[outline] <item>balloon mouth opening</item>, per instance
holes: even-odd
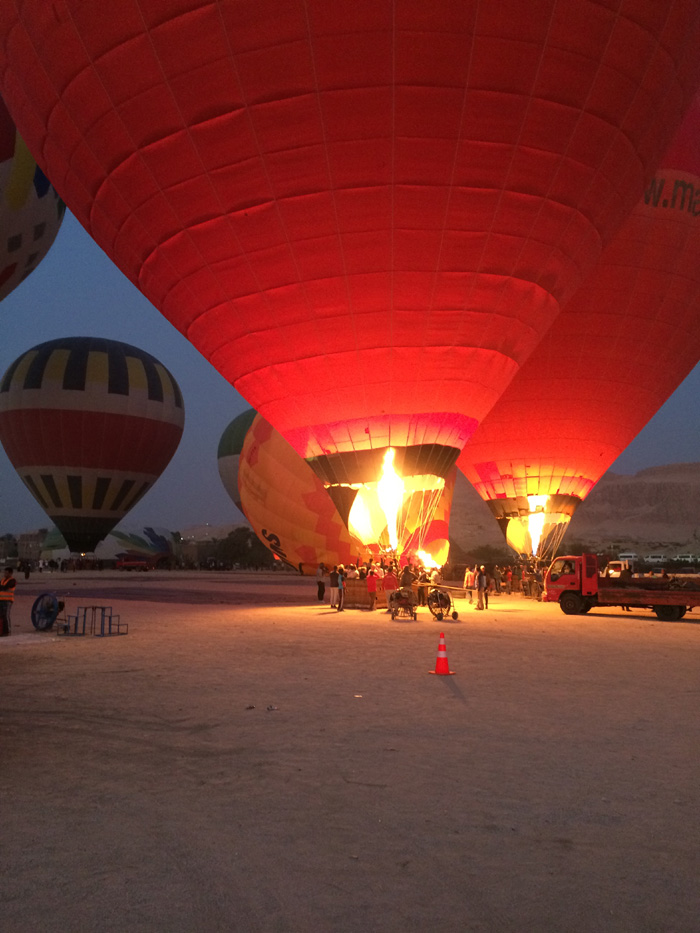
[[[395,467],[395,448],[388,448],[384,454],[379,475],[374,479],[361,484],[347,484],[348,489],[355,489],[355,495],[347,516],[348,530],[366,546],[377,544],[381,550],[399,553],[404,550],[408,536],[406,532],[407,516],[416,498],[420,498],[423,513],[422,523],[427,524],[431,520],[439,499],[445,487],[444,478],[429,474],[403,476]],[[332,495],[332,485],[328,490]]]
[[[545,495],[537,494],[508,499],[492,500],[487,503],[499,523],[509,546],[519,555],[542,560],[552,560],[556,554],[573,515],[581,500],[574,496],[558,494]]]
[[[441,449],[437,458],[435,448],[432,444],[429,450],[388,447],[383,449],[340,454],[333,457],[313,458],[308,461],[322,480],[327,491],[351,534],[364,545],[384,553],[403,554],[411,541],[412,551],[424,550],[422,537],[429,527],[446,486],[445,476],[441,475],[447,462],[452,466],[458,452],[451,448]]]

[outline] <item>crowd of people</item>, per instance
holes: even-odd
[[[489,595],[496,596],[518,593],[530,598],[541,599],[544,586],[544,574],[541,564],[518,564],[503,566],[496,565],[492,568],[477,564],[473,568],[468,566],[465,572],[463,584],[471,604],[474,592],[477,593],[477,609],[488,608]]]
[[[389,605],[392,593],[400,589],[409,589],[416,588],[418,605],[427,605],[427,589],[442,582],[442,572],[437,568],[430,569],[419,563],[408,560],[403,566],[394,558],[383,557],[377,560],[370,558],[364,563],[342,565],[334,565],[332,569],[327,568],[323,562],[318,565],[317,575],[318,601],[325,601],[326,579],[329,585],[330,606],[338,611],[344,611],[345,594],[348,580],[357,579],[365,581],[369,600],[369,611],[375,610],[378,591],[384,591]]]
[[[375,610],[378,592],[385,592],[389,605],[392,593],[400,589],[411,589],[416,593],[418,606],[426,606],[429,587],[443,584],[443,568],[427,568],[421,563],[410,560],[402,564],[394,558],[384,557],[376,560],[371,558],[364,563],[334,565],[331,569],[322,563],[318,565],[317,574],[318,601],[324,602],[327,585],[330,590],[330,607],[343,612],[347,588],[347,581],[357,579],[365,581],[369,602],[369,610]],[[489,598],[518,593],[529,598],[541,599],[544,583],[543,569],[538,563],[503,565],[505,566],[478,564],[467,566],[463,580],[463,586],[470,603],[476,602],[476,610],[488,609]]]

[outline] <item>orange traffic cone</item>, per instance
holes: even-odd
[[[428,673],[443,675],[451,675],[455,673],[449,669],[449,665],[447,656],[444,633],[440,633],[439,644],[435,668],[436,669]]]

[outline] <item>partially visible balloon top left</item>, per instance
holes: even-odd
[[[0,301],[7,297],[23,280],[35,270],[53,244],[65,214],[65,204],[36,163],[20,136],[1,98],[0,101]]]

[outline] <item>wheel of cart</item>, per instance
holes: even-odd
[[[60,612],[64,607],[64,603],[60,601],[56,594],[51,592],[46,592],[37,597],[31,609],[31,620],[34,627],[39,631],[47,631],[52,628]]]
[[[397,590],[390,592],[388,602],[392,620],[400,616],[411,618],[417,621],[417,596],[411,588],[402,588]]]
[[[458,620],[458,612],[452,609],[452,600],[447,592],[436,587],[432,587],[428,592],[427,601],[428,607],[431,613],[438,621],[442,621],[446,616],[450,615],[453,620]]]

